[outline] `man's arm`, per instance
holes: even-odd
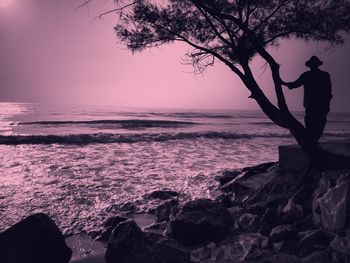
[[[288,87],[290,89],[298,88],[299,87],[303,85],[304,84],[303,75],[301,75],[298,79],[292,82],[285,82],[281,80],[281,84]]]

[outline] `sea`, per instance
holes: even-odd
[[[147,199],[147,193],[161,189],[177,191],[182,201],[203,197],[211,198],[217,184],[215,177],[227,169],[235,169],[278,160],[278,146],[282,144],[295,144],[294,140],[287,131],[275,125],[259,111],[131,108],[98,106],[55,105],[20,103],[0,103],[0,232],[32,213],[43,212],[51,216],[59,226],[65,235],[84,232],[91,232],[99,228],[106,217],[125,211],[148,212],[156,205],[155,201]],[[350,113],[335,113],[331,112],[322,141],[350,138]],[[294,113],[302,122],[303,111]]]

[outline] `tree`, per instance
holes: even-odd
[[[276,124],[289,130],[303,150],[311,157],[315,152],[315,145],[310,144],[305,128],[289,111],[282,89],[278,63],[268,51],[267,47],[278,45],[280,39],[293,37],[305,40],[325,41],[335,46],[344,42],[343,33],[350,31],[350,5],[349,0],[222,0],[114,0],[116,8],[100,15],[115,12],[119,15],[119,21],[115,28],[118,38],[133,52],[142,50],[178,41],[188,44],[193,49],[185,55],[194,67],[195,71],[202,72],[216,60],[223,62],[239,77],[251,94],[250,98],[254,99],[266,115]],[[270,102],[254,77],[250,64],[254,56],[259,56],[270,66],[277,102],[277,106]],[[85,0],[83,4],[87,4],[93,0]]]

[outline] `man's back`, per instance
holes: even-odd
[[[323,108],[327,106],[329,107],[329,102],[332,96],[331,89],[331,82],[329,73],[326,72],[319,69],[311,70],[304,73],[301,76],[304,88],[304,107],[312,107]]]

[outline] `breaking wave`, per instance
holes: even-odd
[[[245,134],[225,132],[193,132],[191,133],[181,132],[179,133],[162,133],[154,134],[150,133],[134,134],[121,134],[105,133],[83,134],[57,135],[18,135],[0,136],[0,144],[7,145],[32,144],[75,144],[79,145],[97,143],[133,143],[140,142],[163,141],[176,140],[205,138],[212,139],[250,139],[258,137],[290,137],[289,134],[268,133],[264,134]]]
[[[70,121],[65,121],[67,120],[62,121],[56,120],[58,121],[44,121],[24,122],[15,123],[18,125],[48,125],[52,126],[69,125],[116,125],[120,126],[124,128],[138,128],[161,127],[169,127],[173,128],[179,126],[194,125],[198,123],[192,122],[183,121],[161,120],[149,120],[131,119],[126,120],[92,120]]]

